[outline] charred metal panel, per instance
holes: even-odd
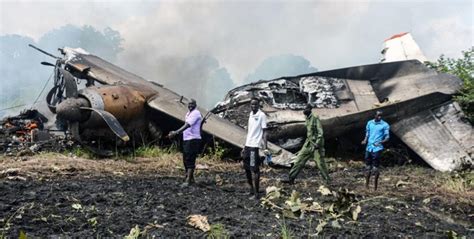
[[[471,125],[465,117],[459,105],[455,102],[451,102],[432,109],[432,111],[435,116],[446,128],[451,134],[459,143],[463,148],[470,156],[472,159],[474,151],[474,131]]]
[[[349,88],[353,95],[357,110],[361,111],[370,109],[374,107],[374,104],[379,102],[370,82],[371,81],[351,80],[347,80],[347,84],[349,85]]]
[[[465,165],[472,165],[472,160],[468,153],[466,153],[465,148],[461,146],[459,142],[448,129],[435,115],[432,110],[426,110],[406,118],[397,122],[392,125],[391,130],[409,146],[432,167],[441,171],[450,171],[461,168]],[[446,111],[450,114],[454,111]],[[445,116],[449,118],[454,116]]]
[[[383,99],[387,98],[391,101],[401,101],[436,92],[447,94],[455,94],[461,87],[462,83],[459,78],[444,74],[434,74],[431,72],[427,74],[414,73],[400,77],[388,79],[383,81],[379,80],[371,82],[379,99]]]
[[[311,75],[328,77],[349,79],[360,80],[385,80],[393,78],[401,77],[415,73],[418,74],[431,74],[436,75],[437,73],[435,71],[428,68],[420,62],[416,60],[411,60],[407,61],[394,62],[386,63],[382,63],[358,66],[344,68],[320,72],[312,73]]]
[[[370,80],[378,99],[382,102],[386,97],[390,100],[404,100],[431,93],[438,92],[449,94],[453,94],[462,86],[462,81],[458,78],[451,75],[436,72],[436,71],[427,67],[417,60],[404,61],[359,66],[314,73],[314,75],[358,80]]]

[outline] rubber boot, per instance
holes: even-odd
[[[377,191],[378,186],[379,172],[376,172],[374,176],[374,191]]]
[[[367,173],[366,171],[366,178],[365,176],[366,180],[366,184],[365,185],[367,189],[369,189],[369,185],[370,181],[371,172],[370,169]]]

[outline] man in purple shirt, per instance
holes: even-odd
[[[194,183],[194,176],[195,164],[196,158],[199,152],[201,141],[201,126],[202,118],[201,114],[196,107],[196,101],[192,98],[188,104],[188,111],[185,117],[185,122],[183,126],[177,130],[169,133],[170,138],[174,137],[182,132],[183,132],[183,162],[185,169],[186,173],[186,177],[185,181],[182,185],[182,187],[186,187]]]

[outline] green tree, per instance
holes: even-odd
[[[427,66],[441,72],[452,74],[457,76],[463,80],[463,87],[455,97],[455,99],[461,106],[464,112],[468,118],[471,123],[474,123],[474,47],[472,47],[466,51],[462,51],[463,57],[458,59],[447,58],[442,54],[436,62],[427,62]]]

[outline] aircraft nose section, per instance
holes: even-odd
[[[81,110],[80,107],[90,107],[90,105],[87,99],[81,98],[68,98],[60,103],[57,107],[56,109],[58,118],[74,122],[81,122],[87,120],[90,114],[88,111]]]

